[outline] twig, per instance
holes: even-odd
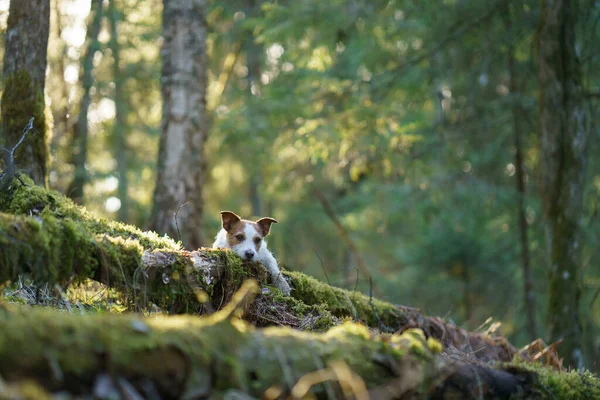
[[[360,253],[350,237],[348,232],[341,223],[327,199],[322,192],[315,188],[313,190],[314,196],[319,200],[326,214],[332,221],[339,231],[342,238],[353,253],[356,259],[358,266],[363,274],[369,277],[371,276]],[[375,287],[374,290],[377,296],[381,296],[381,292]]]
[[[23,130],[23,134],[19,141],[12,149],[2,148],[3,156],[3,160],[5,164],[6,170],[0,174],[0,190],[3,190],[9,187],[12,180],[15,176],[16,169],[14,159],[14,154],[16,151],[25,140],[27,135],[30,131],[37,132],[33,126],[34,118],[33,116]],[[20,179],[18,180],[24,184]]]
[[[356,270],[356,279],[354,289],[355,292],[356,290],[358,285],[359,279],[359,274],[360,272],[358,268],[354,267]]]
[[[189,203],[189,201],[178,206],[173,218],[174,218],[177,232],[178,233],[179,241],[182,242],[182,240],[180,232],[178,225],[177,216],[180,209],[181,208]]]
[[[380,331],[391,333],[395,332],[395,329],[393,329],[384,324],[380,319],[376,310],[373,304],[373,284],[372,277],[369,277],[369,283],[370,287],[369,296],[369,304],[371,308],[373,314],[378,324]]]
[[[322,259],[316,250],[313,249],[313,251],[318,258],[320,262],[322,270],[323,270],[324,274],[329,285],[331,286],[331,282],[330,281],[327,273],[325,269],[324,264]]]

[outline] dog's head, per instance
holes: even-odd
[[[243,219],[234,213],[229,211],[221,211],[222,228],[227,232],[227,237],[228,247],[242,258],[248,260],[252,260],[264,244],[264,238],[269,234],[272,223],[278,223],[274,218],[262,218],[256,221],[251,221]]]

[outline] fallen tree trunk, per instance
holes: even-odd
[[[420,330],[409,330],[400,335],[374,334],[363,325],[348,322],[323,333],[303,333],[287,328],[256,329],[238,318],[242,305],[248,305],[248,291],[251,285],[246,284],[225,309],[205,318],[186,316],[144,318],[137,315],[94,314],[75,315],[48,309],[3,308],[0,312],[0,374],[4,380],[0,390],[0,398],[45,398],[52,394],[67,398],[140,398],[173,399],[212,398],[305,398],[308,393],[319,398],[395,399],[406,398],[476,399],[484,398],[592,398],[600,394],[600,382],[589,374],[567,373],[545,370],[539,374],[522,366],[508,366],[494,369],[482,363],[473,363],[441,356],[439,342],[425,338]]]

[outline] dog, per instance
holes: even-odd
[[[252,221],[243,219],[231,211],[221,211],[222,228],[217,235],[213,244],[212,248],[229,248],[244,260],[253,261],[259,261],[265,266],[269,273],[274,286],[280,290],[285,295],[289,296],[291,290],[289,285],[279,270],[277,262],[273,255],[267,248],[267,244],[264,239],[269,233],[271,224],[279,222],[272,218],[261,218],[254,222]]]

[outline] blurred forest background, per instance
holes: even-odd
[[[552,197],[541,184],[549,165],[543,158],[543,113],[561,114],[560,105],[545,110],[539,99],[553,86],[541,84],[539,35],[543,4],[538,0],[384,0],[316,0],[288,1],[233,0],[201,2],[203,25],[206,109],[200,116],[207,127],[202,159],[206,166],[201,199],[180,207],[180,222],[194,210],[200,217],[201,240],[181,238],[185,247],[198,243],[208,246],[220,227],[219,210],[232,210],[246,217],[270,216],[278,219],[268,245],[285,267],[306,272],[334,285],[370,293],[369,272],[376,295],[392,302],[421,308],[426,314],[444,316],[471,330],[482,326],[498,329],[519,347],[538,337],[552,343],[553,292],[550,285],[557,269],[551,269],[544,222],[544,195]],[[51,126],[48,186],[73,197],[95,213],[146,228],[156,226],[153,205],[157,177],[163,103],[161,92],[163,17],[162,0],[53,0],[51,4],[45,92],[48,122]],[[581,87],[579,104],[587,122],[584,168],[568,160],[558,168],[570,171],[564,178],[577,180],[582,203],[575,216],[578,234],[573,247],[579,250],[574,278],[574,292],[558,293],[578,300],[579,313],[567,309],[581,321],[580,341],[589,367],[600,357],[600,226],[597,216],[600,203],[600,163],[598,119],[600,115],[600,0],[572,1],[570,21],[575,37],[573,55]],[[5,46],[9,0],[0,0],[1,46]]]

